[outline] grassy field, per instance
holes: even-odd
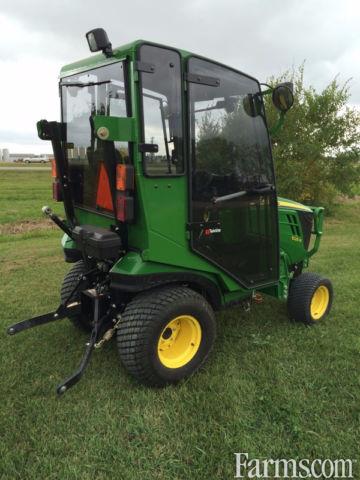
[[[5,224],[13,224],[21,222],[41,222],[43,219],[40,208],[44,205],[49,205],[58,212],[62,212],[62,207],[52,200],[51,172],[46,169],[43,171],[27,171],[25,166],[18,171],[0,171],[0,225],[3,229]]]
[[[232,479],[235,473],[234,452],[248,452],[251,458],[360,458],[360,357],[359,274],[360,203],[349,202],[339,207],[335,216],[326,221],[326,231],[320,251],[311,264],[311,269],[330,277],[334,283],[335,300],[331,316],[313,329],[289,322],[283,304],[268,298],[248,314],[237,308],[218,313],[218,335],[215,349],[206,367],[198,374],[176,387],[154,390],[141,387],[128,377],[119,362],[115,343],[106,344],[102,350],[95,352],[86,374],[80,384],[59,400],[55,395],[55,386],[74,369],[80,359],[87,337],[78,331],[66,320],[12,337],[5,336],[5,329],[9,324],[57,307],[60,282],[69,266],[63,263],[59,232],[48,228],[41,219],[40,208],[43,204],[51,204],[49,172],[0,172],[0,218],[3,234],[0,239],[1,284],[0,289],[1,344],[0,479],[140,479],[183,480]],[[13,222],[25,226],[15,230]]]

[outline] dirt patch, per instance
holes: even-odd
[[[360,201],[360,195],[354,195],[353,197],[343,196],[339,196],[338,199],[340,203],[349,204],[355,203],[359,203]]]
[[[0,235],[19,234],[27,233],[35,230],[44,229],[50,229],[52,230],[57,228],[54,223],[46,219],[40,219],[42,220],[24,221],[16,223],[6,224],[0,225]]]

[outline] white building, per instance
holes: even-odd
[[[9,162],[10,158],[10,154],[8,149],[3,149],[2,152],[2,161],[7,162]]]

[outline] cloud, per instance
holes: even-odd
[[[3,129],[5,130],[0,130],[0,144],[7,143],[16,143],[20,145],[36,143],[41,145],[41,140],[35,136],[32,132],[25,132]]]
[[[2,112],[5,97],[6,110],[12,110],[10,117],[14,120],[15,103],[20,118],[27,109],[26,119],[21,120],[26,130],[30,130],[30,124],[36,116],[58,113],[58,98],[55,89],[58,71],[62,65],[90,55],[84,35],[90,29],[101,26],[106,29],[114,46],[118,46],[138,38],[143,38],[188,50],[228,64],[264,80],[306,60],[305,80],[319,89],[323,88],[339,73],[341,82],[353,77],[351,84],[352,104],[360,104],[360,37],[357,32],[360,19],[360,4],[357,0],[249,0],[184,0],[177,2],[162,0],[121,2],[117,0],[102,2],[95,0],[55,0],[51,2],[43,0],[14,0],[3,3],[0,9],[0,107]],[[8,90],[16,97],[10,109],[8,97]],[[24,77],[13,82],[11,77],[15,75]],[[3,122],[0,115],[0,129]]]

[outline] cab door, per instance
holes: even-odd
[[[146,248],[149,260],[170,264],[181,264],[186,261],[187,245],[185,226],[187,219],[187,185],[185,173],[183,123],[184,116],[183,109],[183,72],[180,53],[173,49],[157,45],[144,43],[139,46],[137,54],[137,69],[139,73],[139,81],[142,118],[142,143],[138,146],[142,154],[142,174],[137,179],[143,205],[141,209],[145,216],[148,244]]]
[[[279,248],[278,235],[277,201],[272,157],[264,110],[259,84],[255,79],[220,65],[192,56],[188,61],[187,82],[189,109],[190,141],[190,220],[189,224],[191,249],[195,252],[218,266],[241,284],[249,288],[268,284],[277,281]]]

